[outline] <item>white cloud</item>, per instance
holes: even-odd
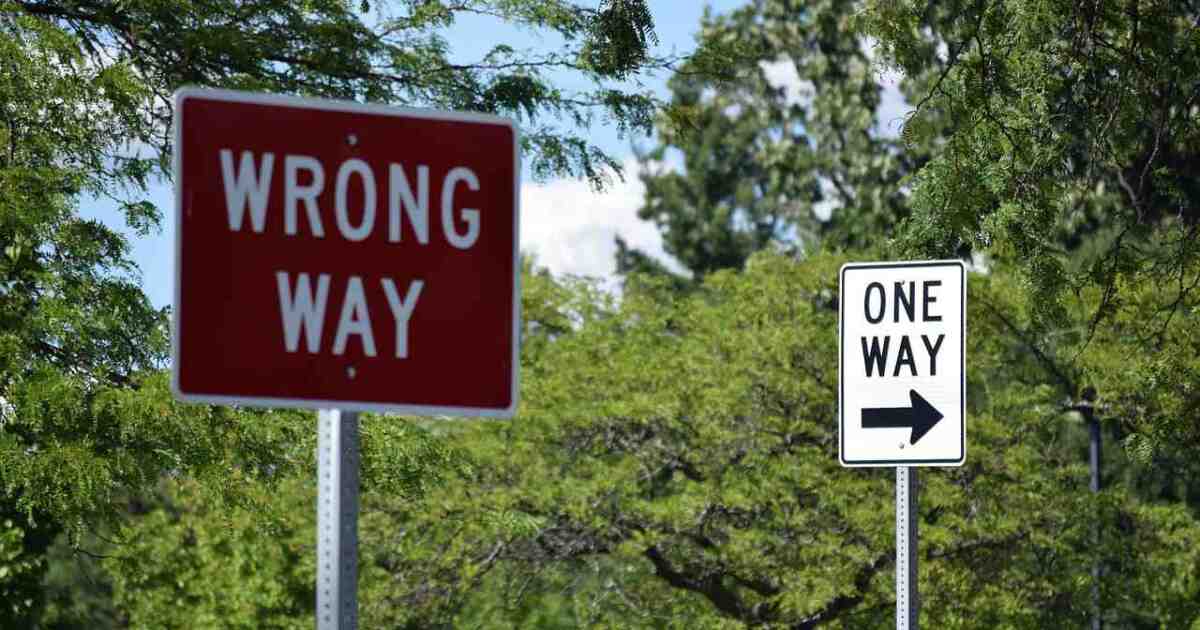
[[[812,211],[815,216],[821,221],[828,221],[831,217],[834,209],[842,203],[836,188],[830,180],[824,177],[818,177],[818,181],[822,194],[823,199],[813,204]]]
[[[783,90],[785,101],[788,105],[797,104],[806,107],[811,103],[815,95],[815,87],[812,82],[799,76],[792,61],[784,55],[772,62],[761,62],[760,66],[764,73],[766,81],[774,88]]]
[[[895,138],[899,136],[906,118],[913,108],[905,99],[899,89],[899,79],[889,78],[895,73],[885,72],[881,78],[882,91],[880,104],[877,114],[878,118],[877,133],[882,136]]]
[[[870,63],[882,90],[876,133],[886,137],[898,137],[906,115],[913,109],[905,100],[899,89],[903,74],[898,70],[876,62],[875,50],[876,42],[870,37],[860,39],[860,48]],[[792,61],[784,55],[775,61],[759,63],[767,81],[774,88],[783,90],[786,104],[799,104],[806,107],[810,105],[815,95],[815,87],[812,82],[799,76]]]
[[[877,113],[878,121],[876,131],[879,135],[887,137],[898,137],[907,114],[914,108],[907,103],[900,91],[899,86],[904,74],[897,69],[878,62],[874,51],[878,44],[874,38],[865,37],[860,40],[860,49],[870,62],[882,89],[881,94],[881,102]]]
[[[534,253],[538,265],[546,267],[556,274],[569,274],[602,278],[606,287],[615,288],[615,237],[619,235],[631,246],[663,261],[677,271],[683,268],[664,252],[660,234],[653,224],[637,217],[637,210],[643,203],[644,187],[637,175],[637,162],[631,158],[624,162],[625,181],[614,181],[602,192],[594,192],[584,180],[561,179],[543,183],[523,183],[521,191],[520,243],[521,250]]]

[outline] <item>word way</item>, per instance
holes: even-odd
[[[320,352],[331,281],[329,274],[318,274],[315,293],[308,273],[299,273],[294,283],[286,271],[278,271],[276,277],[284,339],[287,352],[298,353],[302,333],[307,353],[315,355]],[[350,276],[346,285],[331,350],[334,355],[344,355],[351,336],[358,337],[365,357],[377,356],[375,338],[362,280],[359,276]],[[423,280],[412,280],[402,299],[392,278],[382,278],[380,282],[386,297],[395,328],[395,340],[394,357],[408,358],[408,333],[409,321],[424,287]]]

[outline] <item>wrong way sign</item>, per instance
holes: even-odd
[[[178,397],[189,401],[436,414],[511,416],[517,403],[519,294],[517,133],[511,121],[493,116],[401,109],[344,102],[214,90],[185,89],[177,93],[175,114],[176,266],[173,343],[173,386]]]
[[[851,263],[843,266],[840,275],[839,458],[843,466],[958,466],[965,460],[965,332],[966,270],[961,260],[893,263]]]

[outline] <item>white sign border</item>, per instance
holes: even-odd
[[[519,254],[520,181],[521,173],[519,128],[513,120],[504,117],[472,112],[452,112],[273,94],[184,86],[174,92],[172,171],[175,184],[175,264],[171,340],[171,392],[182,402],[276,408],[336,409],[409,415],[508,418],[513,417],[519,402],[521,309],[521,268]],[[183,208],[181,168],[182,124],[183,103],[190,98],[227,102],[433,120],[470,122],[505,126],[511,129],[513,140],[513,315],[510,405],[506,407],[437,406],[381,403],[361,401],[214,395],[183,392],[179,382],[180,352],[179,347],[181,283],[182,219]]]
[[[965,463],[966,455],[966,361],[967,267],[961,259],[939,260],[872,262],[850,262],[843,264],[839,271],[839,303],[838,324],[839,338],[838,371],[838,460],[843,467],[856,468],[910,466],[917,467],[959,467]],[[954,266],[959,268],[961,285],[961,341],[960,392],[960,455],[957,459],[887,460],[845,460],[845,414],[844,369],[843,360],[845,340],[843,315],[845,307],[845,275],[848,270],[896,267],[932,267],[937,266]]]

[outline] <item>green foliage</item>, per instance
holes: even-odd
[[[699,52],[671,78],[672,102],[656,123],[658,144],[643,156],[642,172],[648,193],[639,214],[661,229],[665,248],[698,277],[717,269],[740,267],[751,253],[765,248],[875,251],[889,259],[974,257],[1017,271],[1033,307],[1020,330],[1066,401],[1078,401],[1089,387],[1098,391],[1104,414],[1126,447],[1146,461],[1178,458],[1167,451],[1200,438],[1200,421],[1188,383],[1197,371],[1197,352],[1182,330],[1189,330],[1200,270],[1196,235],[1196,149],[1200,142],[1195,95],[1200,53],[1194,33],[1195,9],[1177,3],[941,2],[790,2],[757,0],[727,15],[704,19]],[[915,109],[905,117],[899,138],[881,131],[881,91],[879,71],[902,71],[899,89]],[[641,253],[618,244],[618,269],[669,274]],[[771,86],[766,69],[795,71],[799,95]],[[691,278],[675,278],[681,288],[695,284]]]
[[[409,606],[394,617],[416,627],[709,627],[778,626],[887,627],[892,603],[892,481],[889,474],[840,468],[836,456],[836,271],[843,258],[820,256],[801,262],[777,255],[757,255],[742,273],[711,274],[699,290],[682,297],[663,279],[635,278],[620,305],[607,306],[525,357],[523,407],[512,423],[467,423],[452,435],[476,463],[468,474],[409,506],[401,532],[382,543],[396,545],[391,585]],[[1096,557],[1106,559],[1104,602],[1110,622],[1119,627],[1147,623],[1187,625],[1197,618],[1200,524],[1184,505],[1147,503],[1122,484],[1090,496],[1085,459],[1077,448],[1083,427],[1065,421],[1056,387],[1036,384],[1044,369],[1009,328],[1012,316],[1032,310],[1017,281],[997,273],[971,276],[969,324],[969,456],[962,469],[924,470],[921,500],[923,617],[932,627],[1078,627],[1090,618],[1090,565]],[[1137,466],[1117,456],[1116,467]]]
[[[254,507],[232,509],[220,502],[212,502],[194,482],[165,481],[159,504],[137,518],[137,526],[123,543],[112,548],[108,561],[114,581],[113,603],[125,614],[131,627],[191,628],[297,628],[311,627],[315,602],[315,529],[310,514],[315,501],[314,483],[292,478],[275,486],[281,500],[271,500],[263,488],[252,494]]]
[[[705,15],[698,37],[699,50],[670,79],[671,102],[656,124],[657,144],[641,156],[642,178],[648,191],[638,216],[656,223],[663,235],[665,249],[698,277],[719,269],[740,268],[752,253],[770,247],[793,249],[864,247],[883,241],[909,212],[903,187],[907,177],[928,158],[928,144],[902,140],[889,131],[897,121],[883,120],[881,80],[868,43],[847,18],[856,8],[854,1],[830,0],[800,4],[775,0],[757,0],[724,16]],[[665,271],[653,268],[639,252],[620,249],[617,267],[622,271]],[[780,86],[778,75],[795,72],[795,86]]]
[[[696,291],[680,295],[666,278],[634,277],[619,304],[584,281],[561,282],[525,263],[522,409],[512,422],[408,422],[372,415],[365,420],[359,597],[364,626],[421,628],[736,627],[889,627],[892,603],[892,479],[881,471],[842,469],[836,460],[837,269],[844,258],[821,255],[802,260],[759,253],[741,271],[711,274]],[[1105,622],[1115,627],[1186,627],[1200,618],[1200,524],[1191,510],[1168,496],[1141,498],[1159,483],[1138,462],[1110,453],[1109,479],[1119,480],[1098,496],[1087,492],[1085,429],[1062,411],[1059,388],[1022,333],[1034,309],[1017,276],[1001,268],[969,277],[969,455],[963,468],[922,470],[921,504],[923,620],[936,628],[1077,628],[1090,618],[1091,563],[1103,560]],[[106,549],[115,602],[134,626],[285,627],[311,625],[314,539],[311,440],[294,455],[298,463],[273,478],[243,481],[240,508],[189,480],[168,480],[124,522],[120,544]]]
[[[0,601],[4,602],[0,615],[0,619],[12,623],[30,623],[40,599],[37,594],[38,580],[43,559],[27,549],[25,542],[26,532],[11,519],[7,519],[0,523],[0,597]]]
[[[244,5],[234,2],[180,3],[169,0],[141,0],[108,4],[6,0],[0,6],[0,16],[12,45],[50,45],[54,54],[92,75],[97,92],[77,114],[90,115],[92,127],[113,127],[103,141],[79,142],[80,148],[143,143],[159,147],[168,144],[169,94],[184,84],[326,96],[513,116],[524,124],[522,139],[531,172],[540,176],[563,174],[586,176],[599,186],[618,163],[576,132],[600,115],[618,122],[621,129],[646,130],[655,102],[651,95],[622,88],[613,83],[668,61],[654,56],[648,48],[655,41],[652,20],[643,0],[613,0],[596,9],[563,0],[496,0],[465,2],[400,2],[379,4],[370,16],[340,0],[318,0],[302,3],[275,1]],[[541,53],[498,42],[482,59],[457,61],[444,32],[461,15],[484,15],[516,25],[559,35],[567,42],[562,50]],[[87,168],[144,184],[146,160],[126,156],[124,150],[112,165],[93,158]],[[566,72],[579,74],[596,87],[573,92],[555,87],[552,78]],[[11,103],[26,98],[14,93]]]
[[[315,464],[310,440],[301,466],[294,470],[278,470],[266,481],[246,480],[238,506],[204,487],[212,482],[165,478],[157,487],[157,493],[121,522],[117,544],[108,545],[103,563],[112,579],[112,602],[133,627],[196,628],[307,628],[313,624],[316,579]],[[361,424],[362,544],[360,575],[361,620],[364,627],[382,627],[394,613],[390,598],[392,576],[388,572],[395,547],[374,542],[397,534],[413,502],[434,492],[448,475],[470,475],[470,465],[443,439],[414,423],[395,417],[367,416]]]
[[[1200,472],[1194,455],[1199,357],[1195,201],[1195,11],[1169,3],[939,2],[758,1],[702,24],[699,53],[677,68],[669,108],[621,83],[640,69],[668,65],[647,52],[655,37],[644,1],[616,0],[585,6],[559,0],[351,3],[0,0],[0,602],[0,627],[308,627],[313,609],[313,433],[310,413],[178,405],[166,386],[167,318],[143,297],[125,238],[76,212],[82,193],[111,195],[139,235],[157,228],[162,215],[140,196],[165,163],[170,92],[187,83],[500,113],[519,119],[530,173],[583,175],[600,185],[613,162],[580,132],[596,116],[612,117],[623,132],[656,128],[659,144],[643,156],[647,197],[642,216],[655,222],[691,277],[630,274],[619,301],[587,281],[556,279],[527,261],[523,266],[522,407],[513,422],[432,422],[368,416],[363,425],[360,609],[364,627],[864,628],[889,626],[893,600],[891,475],[837,466],[837,266],[854,257],[979,255],[986,271],[970,274],[967,464],[921,474],[923,623],[935,628],[1079,628],[1091,616],[1092,565],[1103,564],[1100,599],[1110,627],[1192,627],[1200,617]],[[563,49],[542,55],[497,42],[479,61],[455,62],[444,31],[460,14],[481,14],[562,37]],[[1106,456],[1104,493],[1086,492],[1085,432],[1074,411],[1086,402],[1125,449]],[[897,139],[880,132],[880,62],[904,70],[903,93],[916,108]],[[791,67],[808,88],[797,101],[770,83],[766,63]],[[653,260],[621,246],[623,271],[653,270]],[[571,93],[549,80],[575,71],[592,88]],[[682,170],[654,170],[676,154]]]
[[[1176,517],[1193,522],[1200,483],[1191,448],[1200,432],[1194,387],[1197,374],[1195,217],[1196,73],[1195,9],[1178,3],[1059,3],[1031,2],[868,2],[857,6],[759,1],[729,15],[706,20],[694,68],[727,60],[731,71],[715,81],[678,73],[672,80],[672,105],[657,123],[660,142],[643,163],[648,198],[641,215],[660,226],[668,250],[696,272],[741,267],[753,251],[778,245],[777,221],[790,228],[803,249],[854,247],[856,259],[978,257],[986,272],[971,281],[971,451],[967,468],[1002,458],[1022,456],[1016,447],[993,450],[981,434],[1044,444],[1015,471],[995,470],[971,479],[994,484],[1023,479],[1041,498],[1016,509],[1038,532],[997,521],[994,532],[1009,532],[1002,569],[978,551],[970,568],[934,568],[938,589],[958,596],[923,608],[940,626],[1075,627],[1087,623],[1090,579],[1071,568],[1104,560],[1103,594],[1106,623],[1122,627],[1187,627],[1196,622],[1195,556],[1178,559],[1176,542],[1194,536],[1173,529]],[[1087,441],[1068,408],[1090,404],[1102,422],[1105,442],[1115,439],[1124,449],[1106,451],[1105,479],[1117,486],[1094,503],[1066,499],[1080,488]],[[879,100],[866,49],[879,66],[903,71],[902,92],[914,107],[895,142],[873,129]],[[784,55],[808,92],[796,103],[766,85],[764,66]],[[812,221],[822,184],[837,189],[830,221]],[[640,253],[619,249],[622,270],[663,273]],[[674,150],[683,156],[682,170],[652,170]],[[948,514],[976,513],[978,502],[949,509]],[[772,161],[771,147],[800,148]],[[1090,531],[1064,520],[1072,518],[1099,523]],[[776,188],[784,181],[809,182],[808,187]],[[989,426],[989,416],[1004,421],[1003,432]],[[1038,467],[1061,468],[1067,475],[1045,474]],[[972,598],[988,591],[987,606]]]
[[[102,566],[103,556],[97,554],[111,544],[95,534],[86,534],[74,544],[67,535],[61,534],[45,553],[46,571],[41,584],[41,597],[45,603],[40,620],[40,627],[58,630],[104,630],[121,627],[125,618],[113,602],[113,576]]]
[[[924,2],[868,2],[858,18],[890,61],[910,74],[926,77],[908,125],[916,136],[941,128],[943,137],[935,157],[913,178],[912,218],[896,245],[909,256],[944,256],[965,248],[980,250],[1019,269],[1026,281],[1038,327],[1064,328],[1081,318],[1071,311],[1087,305],[1088,332],[1076,351],[1085,362],[1077,366],[1088,381],[1107,381],[1098,393],[1138,437],[1137,446],[1152,450],[1178,440],[1194,440],[1199,425],[1194,415],[1172,410],[1190,405],[1177,386],[1153,380],[1152,371],[1175,318],[1188,318],[1196,274],[1196,149],[1200,134],[1194,101],[1200,58],[1200,41],[1195,36],[1196,8],[1175,2],[1062,3],[1045,1],[946,3],[931,11]],[[1137,367],[1133,380],[1105,370],[1103,357],[1128,357]],[[1174,374],[1186,374],[1196,354],[1186,342],[1172,350]],[[1157,403],[1130,405],[1130,387],[1140,388]],[[940,73],[926,74],[931,52],[939,48]],[[1089,342],[1106,337],[1113,345],[1092,354]],[[1129,335],[1128,326],[1136,321],[1152,334]]]
[[[6,562],[5,602],[32,602],[3,610],[0,626],[27,626],[43,607],[36,588],[48,566],[43,557],[60,533],[68,547],[80,547],[95,532],[112,530],[164,476],[198,484],[186,501],[244,509],[279,479],[290,479],[311,462],[310,414],[179,405],[170,396],[164,372],[168,345],[167,313],[153,308],[141,290],[126,238],[98,222],[80,217],[78,204],[83,195],[109,197],[119,204],[132,231],[143,236],[159,228],[162,210],[144,199],[148,185],[168,170],[172,91],[186,84],[322,96],[500,114],[519,120],[528,168],[536,175],[584,175],[600,186],[616,163],[581,134],[597,115],[616,121],[623,132],[647,129],[655,100],[618,82],[661,62],[647,50],[654,33],[643,1],[625,0],[596,9],[563,0],[503,0],[460,2],[398,2],[375,6],[338,0],[235,2],[0,0],[0,472],[0,514],[8,523],[4,549],[22,547]],[[526,29],[562,36],[562,50],[534,53],[499,42],[481,59],[458,61],[444,34],[460,15],[482,15]],[[363,473],[418,492],[438,477],[378,461]],[[584,89],[569,91],[554,84],[569,72],[586,80]],[[59,553],[49,579],[55,584],[69,558]],[[380,430],[368,436],[396,448],[398,437]],[[58,606],[46,618],[64,619],[74,614]],[[129,581],[116,581],[118,598],[125,598]]]
[[[653,30],[653,20],[647,5],[639,0],[604,0],[602,8],[596,13],[591,25],[588,39],[580,52],[580,56],[590,68],[602,75],[626,78],[649,61],[648,44],[658,41]]]

